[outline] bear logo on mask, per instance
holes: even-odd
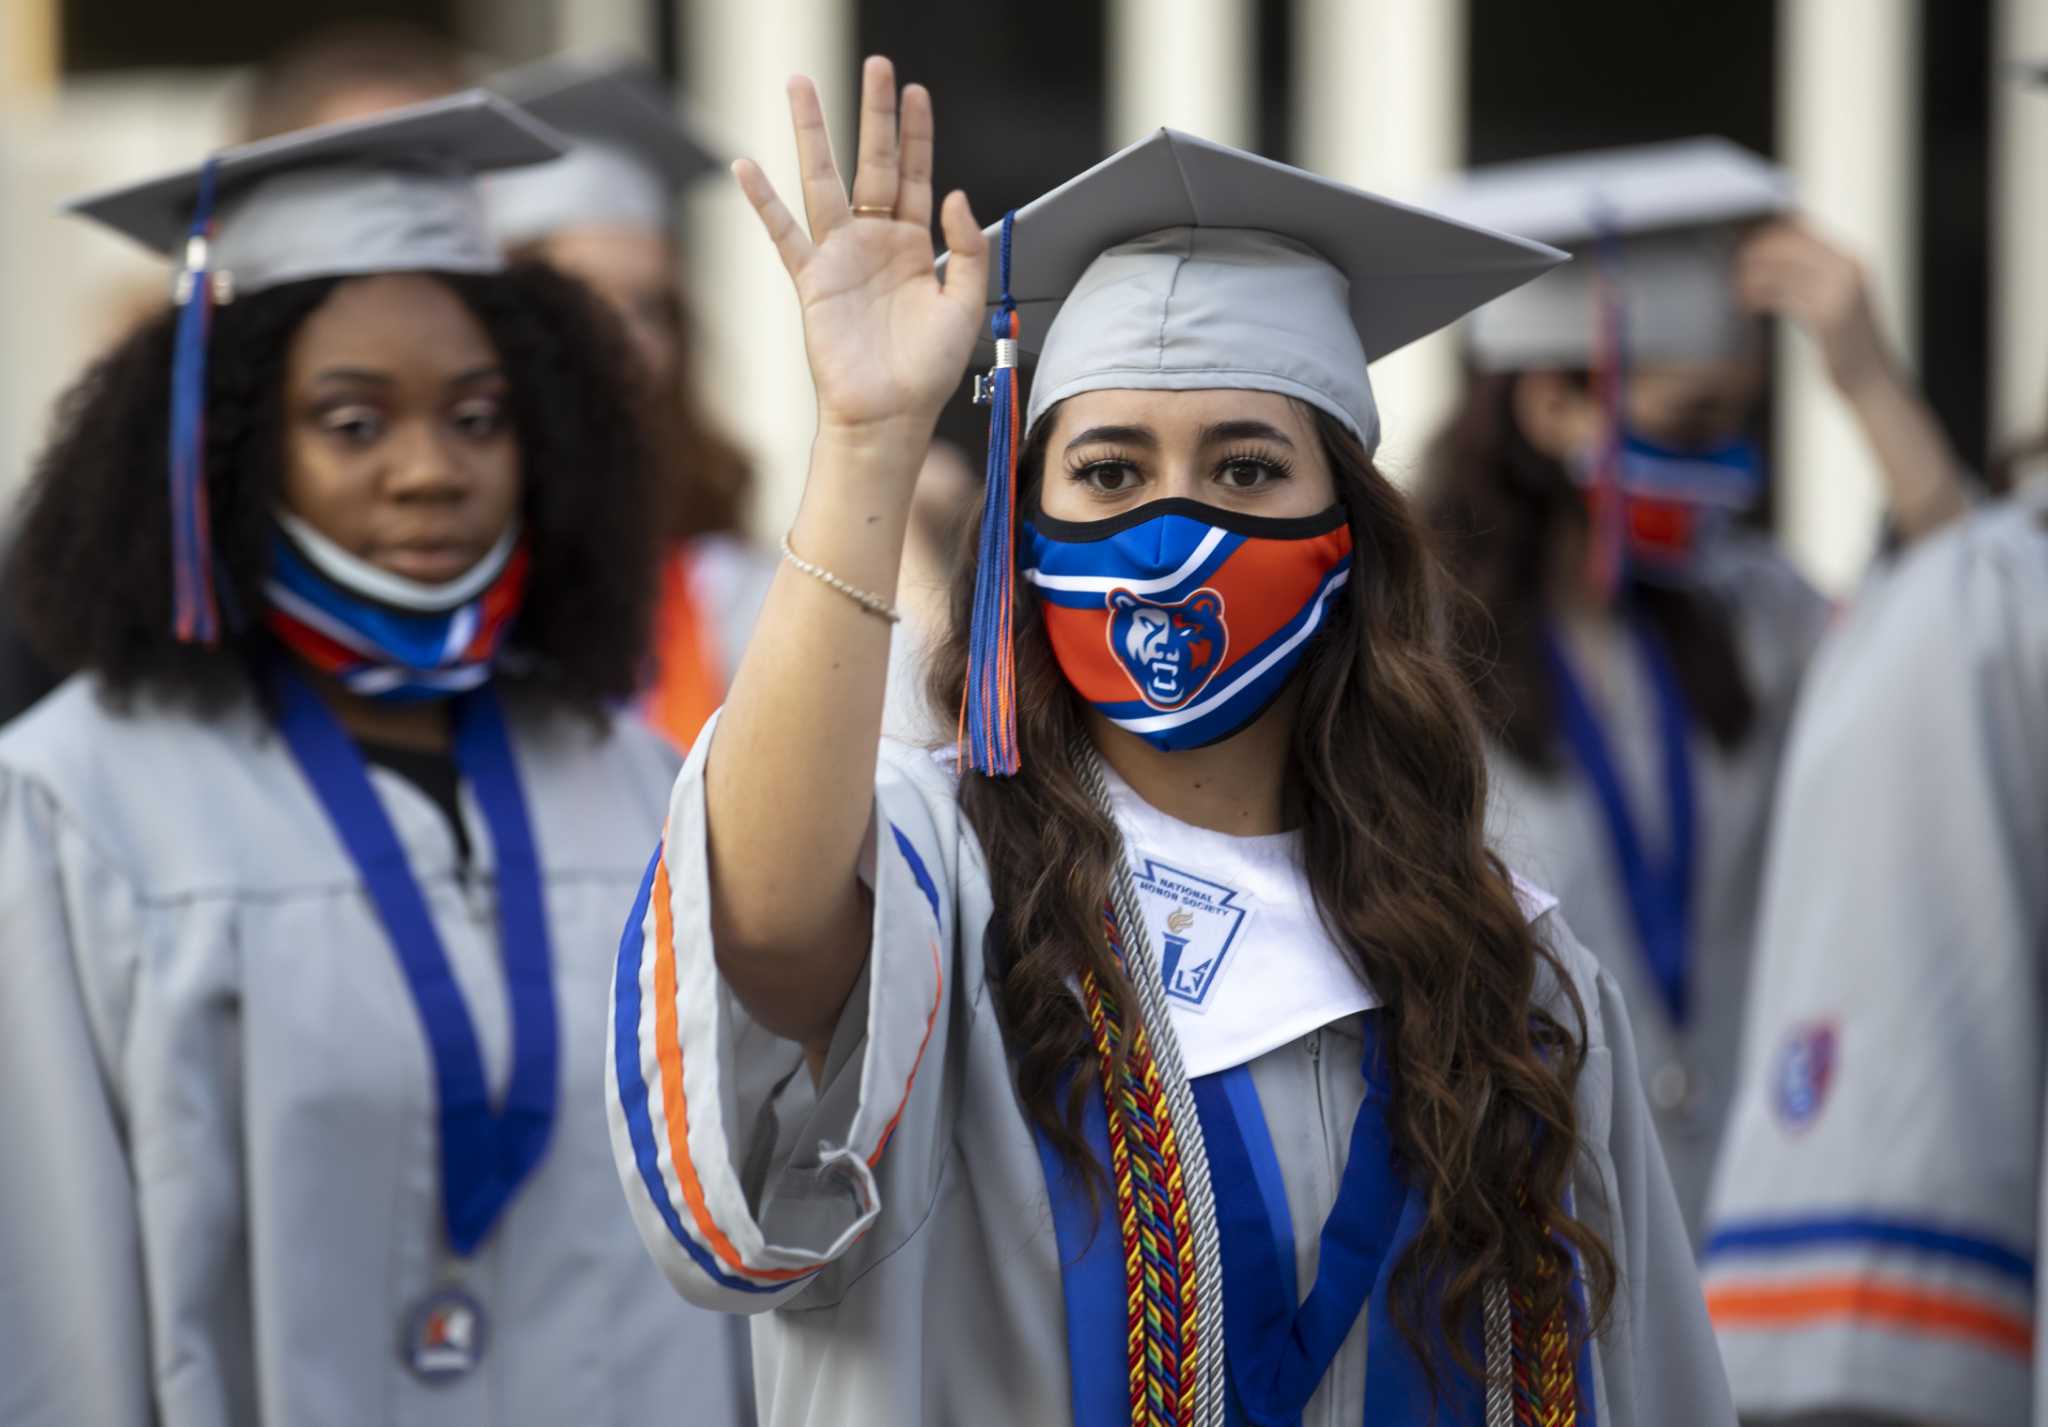
[[[1223,597],[1207,586],[1172,604],[1156,604],[1121,588],[1109,594],[1108,644],[1141,698],[1150,708],[1164,712],[1182,709],[1203,691],[1223,665],[1228,643]]]

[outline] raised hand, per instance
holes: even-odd
[[[857,164],[850,197],[832,155],[816,89],[807,77],[790,80],[789,97],[809,231],[795,220],[757,164],[743,159],[732,170],[775,245],[800,299],[821,435],[862,440],[901,438],[915,445],[912,473],[942,406],[963,380],[983,312],[988,248],[962,192],[946,198],[940,222],[952,255],[944,288],[934,275],[931,233],[933,118],[930,95],[920,84],[906,87],[898,104],[893,65],[877,56],[864,63]]]
[[[1738,296],[1750,311],[1787,317],[1813,337],[1832,380],[1844,393],[1852,395],[1866,382],[1887,377],[1893,364],[1873,307],[1865,274],[1858,260],[1797,221],[1777,221],[1747,238],[1736,256],[1735,273]]]

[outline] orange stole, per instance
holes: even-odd
[[[680,749],[686,751],[722,701],[726,690],[723,654],[717,635],[691,591],[694,561],[687,546],[677,548],[664,564],[654,625],[653,674],[644,698],[643,712],[647,722]]]

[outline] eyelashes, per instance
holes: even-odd
[[[1251,468],[1275,480],[1285,479],[1294,474],[1294,463],[1284,455],[1262,449],[1246,448],[1228,452],[1216,460],[1212,473],[1219,476],[1233,471]],[[1139,463],[1129,456],[1118,454],[1098,454],[1079,459],[1069,458],[1064,464],[1065,473],[1070,480],[1100,483],[1101,479],[1126,473],[1136,475]],[[1225,482],[1245,488],[1250,486],[1241,482]]]
[[[1218,470],[1227,470],[1239,466],[1254,466],[1262,468],[1278,478],[1284,478],[1293,474],[1294,466],[1288,458],[1268,450],[1247,448],[1227,453],[1218,462]]]

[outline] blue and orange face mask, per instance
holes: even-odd
[[[1614,571],[1658,582],[1680,581],[1689,577],[1701,552],[1736,519],[1760,503],[1763,487],[1763,463],[1758,445],[1742,438],[1711,447],[1675,448],[1652,443],[1624,427],[1607,463],[1597,456],[1581,463],[1575,474],[1585,489],[1594,531],[1607,533],[1620,548],[1606,555]],[[1618,519],[1608,503],[1619,501]]]
[[[1021,574],[1038,594],[1052,650],[1070,684],[1112,723],[1168,752],[1200,747],[1229,738],[1257,718],[1283,690],[1312,639],[1331,621],[1333,598],[1349,579],[1352,536],[1342,505],[1303,519],[1247,516],[1189,499],[1158,500],[1102,521],[1072,522],[1034,515],[1022,524]]]

